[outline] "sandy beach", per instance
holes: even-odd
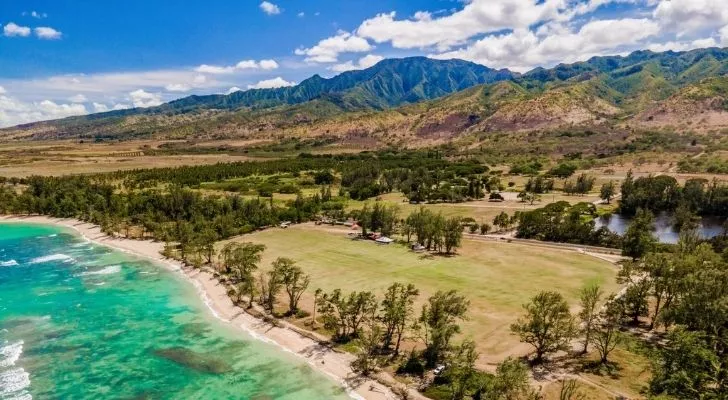
[[[241,308],[234,305],[226,292],[226,288],[209,272],[186,267],[176,261],[165,258],[161,255],[163,244],[149,240],[135,240],[111,237],[103,233],[98,226],[74,219],[62,219],[43,216],[0,216],[0,222],[20,222],[58,225],[73,229],[85,238],[96,243],[112,247],[131,254],[153,260],[161,266],[177,271],[185,276],[197,289],[202,299],[216,317],[256,338],[279,346],[283,350],[299,356],[315,369],[331,377],[345,387],[352,398],[371,400],[399,399],[388,386],[399,385],[390,374],[381,373],[375,379],[362,378],[349,367],[354,358],[352,354],[335,351],[306,335],[299,333],[296,328],[284,321],[275,326],[251,315]],[[409,399],[428,399],[415,391],[409,389]]]

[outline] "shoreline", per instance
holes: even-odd
[[[400,398],[389,387],[398,383],[388,374],[384,373],[377,374],[377,378],[386,381],[386,385],[376,379],[362,377],[351,369],[350,364],[355,359],[353,355],[336,351],[297,331],[287,321],[279,321],[278,327],[248,313],[243,309],[234,305],[228,295],[225,287],[208,271],[190,268],[175,260],[168,259],[162,256],[163,244],[149,240],[137,240],[111,237],[102,232],[98,226],[75,219],[66,219],[35,215],[33,216],[0,216],[0,223],[31,223],[52,225],[72,229],[86,240],[149,260],[169,270],[178,272],[194,286],[201,300],[215,318],[241,331],[255,339],[275,345],[283,351],[290,353],[302,359],[314,369],[334,380],[345,389],[351,398],[367,400],[387,400]],[[410,389],[410,399],[427,399],[426,397]]]

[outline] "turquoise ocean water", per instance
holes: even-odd
[[[349,398],[335,382],[315,371],[302,360],[274,346],[255,339],[214,318],[196,293],[196,289],[180,275],[149,262],[87,241],[69,231],[53,226],[30,224],[0,224],[0,399],[283,399],[308,400]]]

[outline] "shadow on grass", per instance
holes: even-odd
[[[621,372],[623,368],[617,363],[613,362],[602,363],[598,360],[585,360],[582,365],[582,371],[588,373],[599,376],[606,376],[612,379],[619,379],[622,377]]]

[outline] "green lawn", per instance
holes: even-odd
[[[421,301],[438,290],[456,289],[471,299],[470,320],[463,324],[465,334],[477,342],[484,361],[489,362],[513,353],[524,354],[530,347],[521,345],[509,332],[509,326],[521,313],[521,306],[540,290],[557,290],[564,294],[573,304],[577,303],[578,291],[585,284],[595,282],[602,284],[607,292],[616,291],[618,286],[614,282],[616,267],[610,263],[573,252],[509,243],[493,243],[485,241],[465,241],[459,255],[452,257],[427,257],[412,252],[402,245],[381,246],[369,241],[354,241],[347,237],[345,229],[334,233],[331,227],[315,227],[309,224],[283,229],[271,229],[244,236],[241,240],[265,244],[267,248],[262,265],[266,267],[277,257],[284,256],[296,260],[312,277],[311,293],[319,287],[327,291],[340,287],[343,291],[360,290],[371,290],[381,296],[387,286],[396,281],[415,284],[421,291]]]

